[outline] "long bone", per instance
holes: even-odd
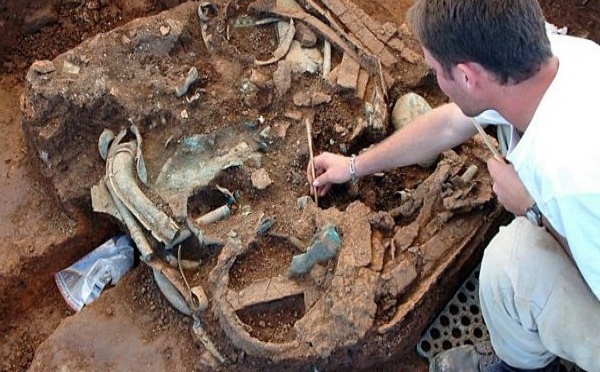
[[[107,186],[113,195],[117,197],[146,229],[149,230],[156,239],[165,244],[171,243],[178,233],[179,229],[176,223],[167,215],[150,201],[139,188],[135,180],[134,172],[135,166],[136,148],[133,142],[120,144],[115,140],[109,152],[109,157],[107,161],[107,175],[108,179]]]
[[[344,40],[328,26],[317,18],[300,7],[288,7],[284,5],[283,6],[275,2],[262,2],[258,1],[251,5],[257,10],[264,12],[269,12],[285,18],[291,18],[303,21],[321,33],[334,44],[336,45],[358,61],[360,60],[354,49]]]
[[[267,60],[262,61],[260,60],[255,60],[255,65],[261,66],[271,64],[278,61],[285,56],[288,52],[292,43],[296,30],[294,24],[293,19],[291,19],[286,32],[281,41],[279,45],[273,53],[273,57]]]
[[[139,224],[127,208],[116,195],[111,187],[108,186],[108,179],[105,177],[105,184],[121,217],[127,228],[132,239],[141,253],[143,261],[148,262],[154,256],[154,252],[143,231]]]
[[[318,31],[328,40],[356,60],[360,62],[363,67],[372,73],[378,72],[379,66],[379,60],[377,56],[364,47],[355,39],[348,35],[340,25],[335,20],[328,11],[325,10],[313,1],[308,2],[320,15],[324,17],[331,23],[331,27],[312,14],[306,11],[295,2],[296,6],[290,6],[280,1],[271,1],[259,0],[251,5],[253,9],[259,12],[269,12],[282,17],[291,18],[303,21],[312,28]]]

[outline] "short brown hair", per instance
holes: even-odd
[[[450,73],[452,67],[460,63],[475,62],[480,64],[495,75],[501,84],[521,82],[533,76],[552,55],[550,44],[546,33],[545,22],[538,0],[416,0],[407,15],[409,23],[419,41],[443,67],[446,72]]]

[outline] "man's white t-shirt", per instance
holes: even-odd
[[[531,122],[522,136],[513,127],[508,149],[507,159],[513,164],[521,180],[541,211],[558,233],[566,237],[573,256],[582,275],[598,299],[600,299],[600,46],[592,41],[561,35],[550,35],[552,50],[559,60],[558,72],[539,105]],[[482,124],[510,124],[495,111],[486,111],[475,119]]]

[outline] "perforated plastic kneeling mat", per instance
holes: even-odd
[[[484,323],[479,304],[478,286],[479,268],[478,266],[462,285],[435,320],[423,335],[417,346],[417,351],[420,356],[429,360],[439,352],[455,347],[479,342],[489,340],[489,335]]]
[[[481,313],[479,298],[479,265],[470,275],[430,326],[422,336],[417,346],[417,353],[429,361],[438,353],[459,346],[473,344],[489,340],[489,334]],[[567,361],[561,360],[561,371],[568,372],[574,372],[583,371],[573,364]]]

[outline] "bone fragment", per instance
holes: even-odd
[[[285,35],[282,39],[279,45],[273,53],[273,57],[267,60],[263,61],[255,60],[255,64],[259,66],[267,65],[276,62],[285,56],[289,50],[295,34],[295,28],[294,24],[293,19],[290,19],[289,26]]]
[[[231,211],[228,205],[224,205],[220,207],[199,217],[194,222],[199,225],[204,225],[216,222],[226,218],[230,215]]]
[[[306,3],[316,11],[320,15],[326,19],[334,30],[345,38],[347,39],[349,38],[344,29],[331,14],[332,13],[322,7],[313,0],[306,0]]]
[[[352,47],[327,25],[301,8],[297,7],[291,7],[281,6],[278,2],[275,4],[270,3],[265,5],[264,9],[258,9],[261,10],[268,11],[283,17],[292,18],[303,21],[308,25],[317,30],[328,40],[352,56],[357,60],[359,60],[357,53],[352,48]]]
[[[255,281],[247,287],[237,293],[229,290],[228,299],[235,311],[259,304],[266,303],[297,295],[304,294],[305,288],[296,281],[281,276],[279,277],[264,278]]]
[[[178,235],[170,244],[166,245],[165,246],[165,250],[170,250],[182,243],[188,239],[193,235],[192,231],[188,228],[183,228]]]
[[[312,124],[310,118],[306,118],[305,121],[307,136],[309,152],[309,161],[311,170],[312,180],[316,179],[314,164],[314,160],[313,162],[314,157],[312,141],[312,129],[311,131]],[[311,190],[314,194],[315,204],[318,208],[318,190],[311,185]]]
[[[476,165],[472,164],[465,171],[460,177],[465,184],[467,184],[471,182],[478,171],[478,167]]]
[[[191,292],[194,297],[195,297],[196,301],[196,306],[198,311],[205,311],[208,307],[208,299],[202,287],[200,286],[196,286],[191,288]]]
[[[212,41],[212,35],[208,33],[208,29],[209,13],[216,13],[217,9],[216,5],[209,2],[204,2],[199,5],[198,10],[198,15],[200,20],[201,26],[201,32],[204,43],[207,50],[211,53],[213,52]]]
[[[324,40],[323,51],[323,68],[322,66],[323,74],[323,79],[327,80],[329,74],[331,70],[331,44],[328,40]]]
[[[235,21],[231,24],[232,28],[246,28],[269,24],[279,22],[282,20],[276,17],[270,17],[258,19],[252,16],[244,15],[246,16],[241,16],[234,20]]]

